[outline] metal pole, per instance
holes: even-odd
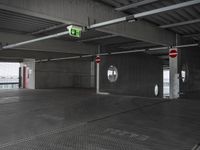
[[[2,49],[9,49],[17,47],[28,44],[40,41],[53,38],[58,37],[69,34],[69,33],[70,32],[66,31],[64,32],[63,32],[51,35],[38,38],[26,41],[14,44],[3,46]]]
[[[91,29],[94,29],[106,26],[115,24],[127,21],[135,21],[134,15],[131,15],[127,16],[115,19],[103,22],[91,25],[87,27],[85,28],[89,30]]]
[[[96,63],[96,93],[99,94],[100,92],[100,63]],[[97,55],[97,58],[99,56],[98,53],[99,55],[101,51],[101,47],[99,44]]]
[[[197,43],[195,44],[189,44],[176,46],[176,48],[180,48],[193,47],[199,46],[199,44]]]

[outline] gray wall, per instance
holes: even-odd
[[[27,89],[35,89],[35,60],[33,59],[25,59],[24,59],[22,64],[21,62],[21,69],[22,67],[21,74],[23,78],[26,78],[27,81],[26,86]],[[26,72],[27,76],[26,77],[23,77],[23,66],[26,66]],[[21,81],[23,86],[23,79]]]
[[[200,98],[200,48],[198,47],[189,47],[191,48],[187,48],[181,49],[181,59],[180,68],[185,65],[186,67],[186,80],[183,84],[182,79],[180,83],[181,98],[192,98],[196,99]],[[181,68],[180,70],[182,70]]]
[[[117,94],[121,94],[139,96],[150,97],[154,97],[154,88],[157,83],[159,87],[159,97],[163,97],[163,73],[162,62],[156,57],[150,55],[144,54],[124,54],[122,55],[118,55],[106,56],[102,57],[102,60],[100,66],[100,90],[103,92],[107,92]],[[112,65],[117,66],[119,75],[118,80],[114,83],[110,83],[107,78],[107,70],[111,64]]]
[[[37,89],[54,88],[76,87],[87,88],[94,88],[94,80],[95,82],[94,75],[94,63],[90,61],[80,60],[67,60],[69,61],[61,62],[57,61],[53,62],[37,63],[35,69],[36,69],[35,73],[36,79],[36,87]]]

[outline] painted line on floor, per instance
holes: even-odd
[[[157,102],[152,104],[146,105],[140,107],[127,110],[115,113],[108,115],[95,119],[87,121],[87,123],[91,123],[102,120],[117,116],[123,114],[128,113],[134,111],[141,110],[141,109],[150,107],[164,103],[168,102],[172,102],[168,100],[165,101]]]

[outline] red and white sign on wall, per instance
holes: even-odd
[[[100,56],[96,56],[96,62],[98,65],[101,61],[101,60]]]
[[[177,48],[172,48],[174,49],[170,49],[169,54],[170,57],[172,58],[176,58],[178,54],[178,52]]]

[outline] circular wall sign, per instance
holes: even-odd
[[[177,49],[171,49],[169,53],[169,56],[172,58],[176,58],[178,54],[178,53]]]
[[[99,55],[98,57],[97,55],[96,59],[96,63],[100,63],[101,60]]]
[[[118,77],[118,71],[116,67],[111,65],[108,69],[107,74],[108,80],[112,83],[117,81]]]
[[[159,96],[159,86],[156,84],[154,88],[154,92],[155,96]]]

